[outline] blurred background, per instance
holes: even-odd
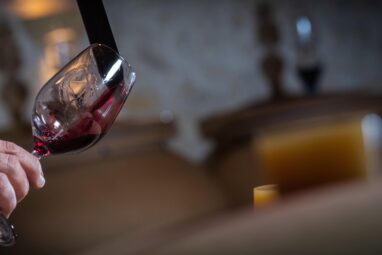
[[[278,185],[281,197],[291,197],[351,182],[378,181],[381,122],[379,118],[382,108],[382,34],[380,30],[382,22],[382,2],[373,0],[362,1],[232,0],[211,1],[195,0],[103,0],[120,52],[138,73],[136,85],[110,133],[95,147],[81,154],[49,157],[42,162],[47,178],[47,187],[42,191],[34,192],[20,204],[11,218],[20,235],[18,246],[6,250],[7,254],[90,254],[152,254],[150,249],[174,239],[174,229],[186,229],[198,222],[207,222],[253,206],[253,187],[273,183]],[[75,0],[0,0],[0,139],[13,141],[30,150],[32,146],[30,114],[34,98],[44,83],[72,58],[88,46],[88,41]]]

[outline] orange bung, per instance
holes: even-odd
[[[273,203],[278,200],[279,196],[277,185],[262,185],[264,186],[255,187],[253,191],[254,205],[255,208],[263,207]]]

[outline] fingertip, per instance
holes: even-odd
[[[37,188],[41,188],[44,187],[44,186],[46,182],[45,178],[44,177],[43,172],[41,171],[37,181]]]

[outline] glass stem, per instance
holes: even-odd
[[[15,244],[16,239],[17,235],[15,234],[13,225],[11,225],[7,219],[0,210],[0,247],[3,246],[11,246]]]
[[[48,155],[46,154],[41,153],[41,151],[34,149],[33,150],[31,153],[33,155],[39,159],[37,160],[40,160],[44,157]]]

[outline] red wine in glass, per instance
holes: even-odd
[[[90,147],[99,141],[108,130],[121,109],[125,101],[128,92],[125,88],[123,84],[122,84],[112,89],[107,89],[103,96],[100,97],[95,104],[83,113],[80,113],[80,118],[72,124],[70,128],[66,130],[60,130],[56,132],[50,129],[47,129],[45,125],[40,125],[40,116],[33,116],[33,123],[34,127],[38,128],[41,135],[34,135],[34,146],[35,154],[43,156],[51,154],[57,154],[84,150]],[[49,116],[49,121],[59,123],[60,120],[57,119],[54,110]]]

